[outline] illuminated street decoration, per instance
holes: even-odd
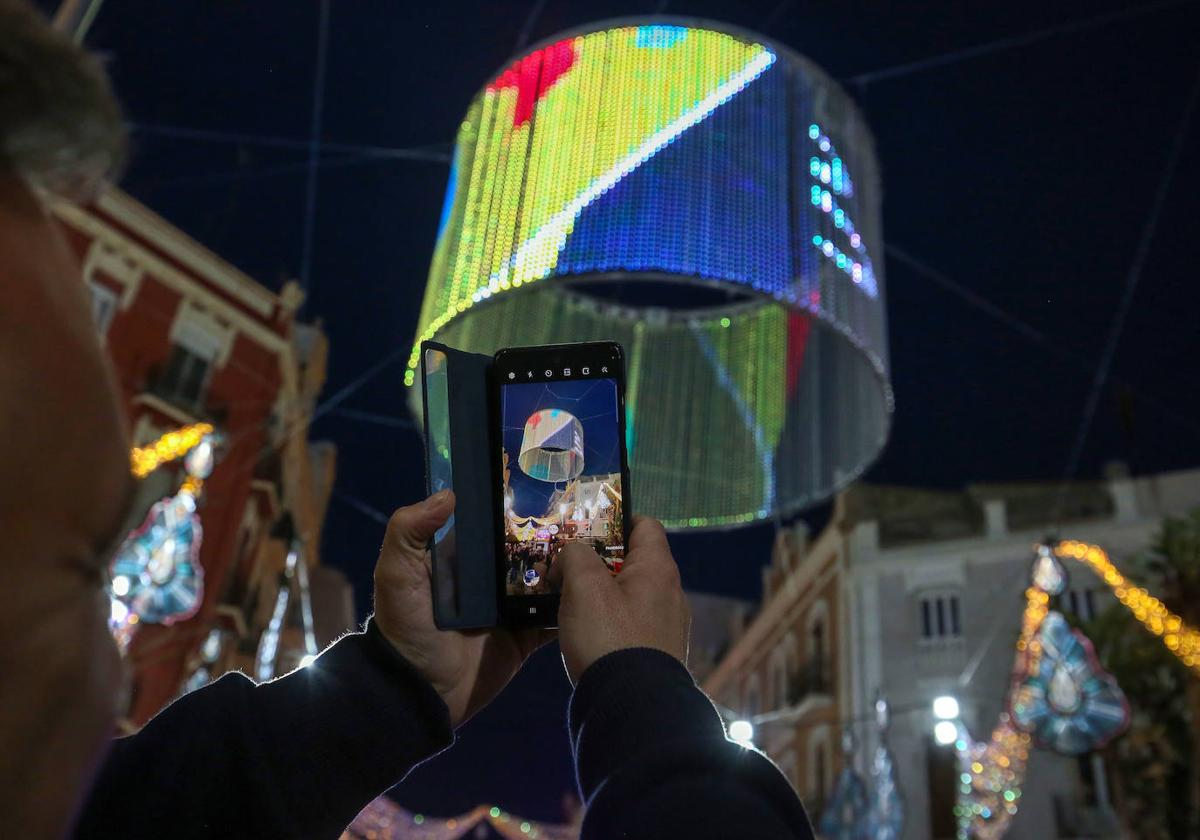
[[[1061,614],[1051,611],[1043,621],[1037,636],[1041,648],[1037,664],[1017,687],[1011,703],[1011,713],[1018,728],[1033,734],[1039,745],[1063,754],[1077,755],[1098,749],[1125,729],[1129,721],[1129,709],[1123,694],[1113,678],[1103,670],[1097,661],[1090,642],[1081,632],[1072,629]]]
[[[879,840],[897,840],[903,834],[904,822],[904,804],[900,794],[895,772],[895,763],[886,740],[886,734],[890,721],[889,707],[885,699],[881,697],[876,700],[876,717],[878,744],[873,759],[870,773],[871,787],[866,823],[867,836]]]
[[[1017,729],[1010,714],[1006,711],[1001,714],[987,741],[974,741],[963,723],[958,723],[958,737],[954,745],[959,762],[960,784],[955,810],[958,839],[996,840],[1003,837],[1018,809],[1032,740],[1029,734]],[[1024,679],[1036,666],[1041,647],[1036,635],[1048,612],[1049,595],[1038,583],[1061,589],[1062,580],[1046,569],[1043,552],[1039,552],[1034,562],[1031,585],[1025,591],[1026,604],[1016,647],[1012,677],[1014,682]]]
[[[1019,807],[1032,742],[1036,736],[1039,745],[1072,756],[1097,749],[1121,733],[1128,724],[1128,706],[1114,679],[1100,668],[1088,639],[1079,631],[1071,629],[1062,614],[1050,609],[1050,599],[1066,590],[1066,573],[1058,559],[1068,555],[1063,546],[1082,544],[1061,543],[1052,549],[1044,545],[1036,546],[1015,655],[1006,707],[988,741],[975,742],[960,721],[955,745],[960,767],[960,791],[955,809],[958,839],[997,840],[1005,835]]]
[[[1121,604],[1125,606],[1144,627],[1161,639],[1168,649],[1188,667],[1200,675],[1200,632],[1186,624],[1148,591],[1129,582],[1113,564],[1104,550],[1098,546],[1071,540],[1058,542],[1054,550],[1057,557],[1074,559],[1089,567],[1110,589]]]
[[[213,472],[219,438],[210,424],[200,423],[167,433],[150,445],[131,450],[131,471],[140,479],[166,463],[184,458],[185,479],[177,493],[154,504],[140,526],[128,535],[116,552],[110,566],[110,629],[121,648],[127,647],[137,626],[142,623],[170,624],[191,617],[199,607],[203,590],[203,570],[198,560],[203,528],[196,507],[204,482]]]
[[[869,131],[851,98],[811,62],[765,40],[713,24],[655,24],[590,27],[533,50],[502,71],[471,101],[460,130],[427,287],[405,382],[414,386],[420,341],[434,338],[461,349],[490,354],[500,347],[602,339],[620,341],[627,353],[627,439],[632,470],[639,476],[638,507],[673,528],[735,526],[813,505],[856,478],[875,458],[887,437],[892,399],[888,378],[877,169]],[[635,284],[666,281],[687,284],[665,297],[693,309],[647,307]],[[631,286],[619,304],[601,296],[597,282],[616,279]],[[725,290],[720,303],[700,307],[688,285]]]
[[[853,737],[848,726],[843,733],[842,744],[843,758],[842,767],[829,800],[817,824],[819,835],[826,840],[868,840],[872,837],[868,832],[868,797],[865,783],[853,766]]]
[[[569,412],[556,408],[539,410],[531,415],[525,423],[518,461],[519,468],[532,478],[548,482],[570,481],[578,478],[584,468],[584,435],[582,423]]]
[[[198,609],[202,592],[203,574],[198,560],[202,529],[196,510],[196,498],[182,488],[176,495],[155,503],[141,526],[129,536],[116,554],[112,566],[112,592],[139,621],[168,624],[189,617]]]
[[[497,806],[479,805],[467,813],[453,817],[433,817],[406,810],[385,796],[380,796],[361,811],[347,829],[347,836],[356,840],[457,840],[457,838],[481,836],[487,830],[479,827],[486,825],[502,837],[514,840],[579,840],[579,826],[543,823],[518,816],[505,811]]]
[[[201,443],[205,438],[213,435],[214,429],[210,423],[197,423],[165,434],[154,442],[143,447],[136,447],[131,450],[131,471],[136,478],[144,478],[160,466],[183,457]]]
[[[958,839],[997,840],[1006,833],[1018,809],[1029,756],[1031,736],[1015,727],[1009,714],[1005,711],[1000,717],[988,740],[979,742],[972,740],[965,727],[959,723],[959,736],[955,746],[959,759],[960,789],[955,811],[958,826],[957,835]]]

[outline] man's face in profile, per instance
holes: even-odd
[[[6,607],[0,613],[0,674],[0,790],[13,792],[18,816],[28,810],[30,822],[70,816],[71,798],[80,790],[111,729],[123,669],[106,624],[109,607],[104,585],[108,557],[124,518],[132,482],[126,438],[108,365],[93,328],[79,268],[60,232],[28,188],[13,175],[0,175],[0,416],[0,591],[6,592]],[[0,812],[12,814],[5,794],[0,793]],[[43,822],[48,837],[58,830]]]

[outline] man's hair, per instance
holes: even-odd
[[[23,0],[0,0],[0,167],[24,179],[33,188],[75,198],[90,196],[105,180],[115,178],[125,159],[126,136],[121,114],[100,63],[63,34],[53,30],[44,18]]]

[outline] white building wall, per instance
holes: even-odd
[[[928,542],[896,548],[880,547],[876,522],[859,523],[847,541],[848,626],[844,635],[851,656],[849,705],[859,747],[855,760],[865,777],[876,741],[871,715],[876,692],[885,693],[893,711],[889,737],[907,810],[905,840],[932,838],[927,763],[929,750],[937,749],[932,740],[932,698],[943,693],[958,697],[963,717],[975,740],[987,739],[1002,709],[1009,681],[1034,544],[1044,538],[1044,533],[1008,533],[993,505],[988,505],[984,533],[969,539]],[[1069,524],[1060,529],[1060,536],[1103,545],[1117,563],[1148,549],[1164,515],[1178,514],[1200,506],[1200,470],[1147,479],[1115,481],[1110,488],[1115,502],[1112,519]],[[1060,838],[1055,817],[1055,798],[1080,796],[1079,761],[1035,748],[1031,755],[1020,808],[1008,836],[1016,838]],[[920,597],[923,592],[958,592],[961,639],[930,643],[921,638]],[[1089,586],[1104,593],[1097,601],[1097,611],[1111,601],[1101,582],[1080,564],[1067,567],[1073,589]]]

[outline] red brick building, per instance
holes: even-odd
[[[252,673],[261,635],[276,608],[281,584],[301,578],[326,606],[318,621],[322,644],[354,621],[349,589],[339,573],[319,567],[320,532],[335,470],[336,454],[331,445],[308,443],[308,419],[324,380],[328,343],[320,328],[294,320],[303,295],[293,282],[276,295],[119,190],[111,189],[87,208],[62,203],[54,209],[80,260],[91,293],[97,328],[116,368],[129,419],[133,445],[143,445],[167,431],[199,421],[211,422],[225,441],[220,458],[201,499],[203,599],[196,615],[171,625],[141,625],[128,653],[136,678],[129,720],[140,725],[182,691],[234,667]],[[161,468],[143,480],[131,527],[138,525],[153,502],[176,492],[183,476],[176,465]],[[273,664],[280,673],[299,661],[294,632],[286,626]],[[287,574],[286,558],[293,549],[308,575]],[[287,517],[292,528],[279,527]]]

